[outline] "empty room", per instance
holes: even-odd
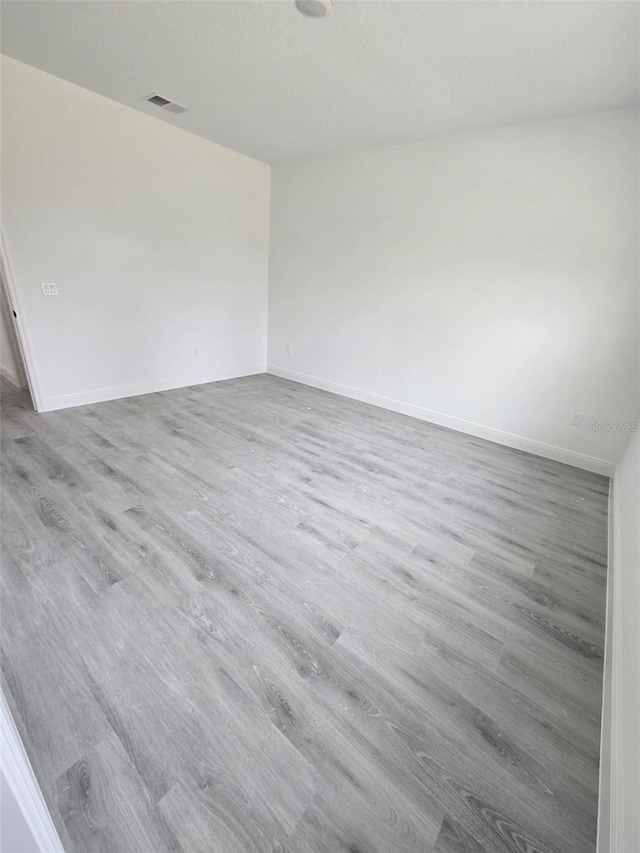
[[[557,0],[1,0],[0,135],[1,734],[0,853],[640,853],[640,81],[640,3]]]

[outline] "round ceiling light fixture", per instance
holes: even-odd
[[[304,15],[311,18],[323,18],[332,10],[332,0],[295,0],[297,9]]]

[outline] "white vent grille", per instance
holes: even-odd
[[[186,108],[156,93],[151,94],[143,99],[152,104],[175,114],[180,114],[185,112]]]

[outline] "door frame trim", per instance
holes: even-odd
[[[26,374],[31,397],[35,411],[40,412],[43,408],[43,397],[33,354],[33,350],[25,322],[22,301],[13,276],[13,271],[3,227],[0,223],[0,267],[9,303],[10,310],[15,311],[14,327]]]

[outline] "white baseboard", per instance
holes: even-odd
[[[64,853],[64,850],[21,740],[4,694],[0,690],[0,725],[2,748],[2,772],[15,799],[24,822],[20,821],[22,832],[31,834],[38,846],[37,850],[43,853]]]
[[[43,398],[40,411],[44,412],[86,405],[129,397],[142,395],[207,383],[257,374],[265,372],[265,364],[242,368],[235,368],[213,371],[188,377],[181,380],[155,380],[129,385],[119,386],[65,395]]]
[[[267,373],[364,402],[486,440],[606,476],[612,476],[615,469],[615,463],[593,457],[486,426],[361,390],[270,364],[267,367]]]
[[[19,388],[19,381],[14,371],[11,369],[1,364],[0,365],[0,375],[7,379],[10,383]]]
[[[614,736],[619,735],[614,722],[614,715],[617,711],[616,697],[613,688],[614,602],[614,552],[614,532],[617,528],[615,513],[615,475],[609,492],[607,570],[603,680],[601,712],[601,728],[596,853],[614,853],[618,849],[615,834],[616,816],[614,812],[616,783],[614,777],[616,751],[614,747]],[[620,654],[617,648],[614,653]]]
[[[608,570],[611,576],[608,591],[606,617],[605,644],[610,642],[610,661],[605,654],[605,670],[603,674],[605,693],[603,704],[603,738],[601,745],[601,764],[606,770],[600,776],[599,797],[603,802],[598,814],[603,821],[602,829],[599,826],[597,853],[627,853],[622,837],[625,824],[624,759],[623,732],[623,695],[624,671],[622,666],[623,646],[621,622],[622,618],[622,586],[619,573],[623,570],[620,498],[618,484],[618,477],[614,475],[611,491],[612,511],[610,515],[610,553]],[[608,721],[604,716],[606,712],[609,716]],[[603,814],[604,809],[608,809],[608,814]]]

